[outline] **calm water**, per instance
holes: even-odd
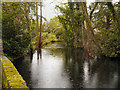
[[[29,87],[34,88],[117,88],[119,87],[120,89],[120,61],[113,61],[102,59],[98,60],[93,58],[88,57],[87,53],[84,50],[80,49],[69,48],[61,47],[63,46],[59,43],[56,43],[49,45],[42,49],[41,52],[41,58],[39,59],[37,59],[37,53],[36,51],[33,55],[33,59],[30,59],[29,55],[28,57],[27,55],[24,59],[20,59],[14,62],[14,64],[18,70],[21,75],[22,75],[24,79],[27,83]]]

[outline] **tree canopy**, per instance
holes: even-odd
[[[38,2],[34,3],[30,3],[24,2],[19,3],[15,2],[3,3],[2,10],[3,10],[2,15],[3,16],[2,21],[2,26],[3,32],[2,30],[3,45],[4,53],[11,57],[24,55],[23,51],[24,52],[29,52],[29,48],[33,49],[34,50],[38,48],[38,43],[41,47],[51,42],[60,41],[64,41],[65,45],[68,47],[83,48],[92,53],[97,54],[103,55],[109,57],[120,57],[120,41],[119,43],[120,37],[120,2],[113,3],[111,2],[94,2],[89,5],[89,7],[87,7],[86,2],[70,2],[69,0],[69,2],[59,5],[56,6],[56,9],[60,11],[61,15],[56,16],[49,21],[45,21],[43,24],[41,20],[46,18],[42,16],[42,11],[43,11],[42,7],[42,3],[40,3],[40,19],[39,17],[38,6],[39,6]],[[36,19],[32,19],[35,17],[36,15]]]

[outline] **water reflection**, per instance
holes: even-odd
[[[78,88],[78,87],[82,88],[80,87],[89,88],[94,88],[105,87],[114,88],[119,86],[117,86],[118,84],[118,76],[119,78],[118,71],[118,63],[114,61],[102,60],[95,60],[89,59],[87,55],[84,54],[87,53],[82,50],[74,50],[76,49],[72,50],[72,53],[69,49],[69,55],[67,52],[66,57],[66,62],[68,62],[64,65],[67,65],[68,68],[66,69],[69,69],[70,74],[69,74],[73,82],[73,87]]]
[[[117,64],[120,64],[120,62],[118,61],[111,61],[103,59],[99,59],[99,60],[91,58],[90,59],[86,51],[82,49],[69,48],[61,47],[60,44],[56,44],[56,43],[41,49],[41,58],[37,59],[37,51],[33,54],[33,58],[31,63],[28,61],[31,60],[27,57],[25,57],[25,59],[20,61],[20,64],[17,60],[17,63],[14,63],[20,73],[27,82],[29,87],[40,88],[83,88],[108,88],[106,87],[113,88],[118,88],[120,83],[120,76],[119,78],[120,72],[120,66]]]
[[[68,87],[72,86],[70,85],[67,73],[64,70],[64,65],[62,61],[62,58],[53,57],[48,50],[43,49],[42,52],[42,62],[41,59],[38,63],[36,59],[35,59],[37,56],[36,52],[37,53],[36,51],[33,57],[33,61],[31,67],[31,73],[32,87],[34,87],[39,88],[39,87],[43,88],[47,87],[46,88],[52,87],[50,88],[59,88],[64,87]]]
[[[32,63],[33,57],[33,53],[30,53],[30,63]]]

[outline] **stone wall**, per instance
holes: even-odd
[[[2,87],[5,89],[11,88],[9,89],[12,90],[13,88],[13,90],[17,88],[21,88],[25,90],[28,90],[28,88],[25,81],[24,81],[22,77],[17,70],[11,61],[6,58],[2,59],[1,63],[2,61]]]

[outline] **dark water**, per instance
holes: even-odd
[[[26,81],[29,87],[36,88],[120,88],[120,61],[109,60],[103,59],[96,59],[89,57],[87,53],[82,49],[66,48],[61,46],[60,43],[55,43],[50,45],[49,45],[42,49],[41,52],[41,57],[38,61],[37,58],[37,53],[36,51],[33,55],[33,59],[31,61],[29,56],[27,56],[23,59],[20,59],[14,62],[14,64],[20,73]]]

